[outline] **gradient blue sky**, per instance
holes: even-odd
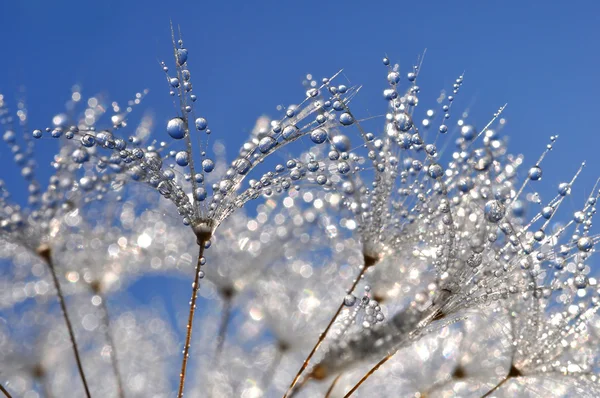
[[[277,115],[275,105],[298,102],[304,95],[300,80],[308,72],[323,78],[342,68],[352,83],[365,85],[358,101],[371,114],[383,114],[385,105],[381,96],[386,76],[380,60],[383,53],[408,68],[427,47],[420,83],[424,95],[420,107],[423,113],[441,89],[448,87],[461,72],[467,71],[460,104],[471,105],[473,120],[481,127],[499,105],[507,102],[507,128],[512,150],[522,152],[531,163],[541,153],[552,133],[560,135],[559,143],[545,164],[540,190],[553,195],[557,183],[570,177],[581,160],[589,162],[573,199],[581,199],[600,173],[600,135],[597,131],[600,51],[598,46],[600,2],[591,1],[555,2],[538,1],[466,2],[429,1],[415,2],[399,1],[257,2],[157,1],[59,1],[26,0],[1,2],[0,11],[0,31],[3,37],[0,88],[10,102],[20,84],[26,86],[31,126],[47,127],[53,114],[60,112],[73,84],[82,84],[85,96],[103,92],[122,103],[144,87],[151,90],[144,106],[155,110],[157,123],[164,123],[174,112],[158,62],[171,59],[169,19],[180,26],[190,54],[191,71],[202,114],[207,117],[216,136],[242,139],[260,114]],[[1,166],[9,165],[6,156],[0,157]]]

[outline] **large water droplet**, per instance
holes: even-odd
[[[277,141],[273,138],[270,136],[266,136],[259,141],[258,148],[259,149],[261,153],[266,153],[268,152],[277,145]]]
[[[339,118],[340,123],[345,126],[352,125],[350,124],[354,123],[354,119],[350,113],[345,112],[341,114]]]
[[[172,138],[176,139],[180,139],[184,138],[186,133],[185,128],[185,123],[183,119],[179,117],[175,117],[170,120],[167,125],[167,132]]]
[[[190,158],[189,154],[185,151],[181,151],[177,153],[175,158],[176,162],[179,166],[187,166],[189,163],[189,158]]]
[[[204,118],[200,117],[195,120],[195,123],[197,130],[202,131],[206,129],[207,127],[207,120]]]
[[[204,159],[202,162],[202,166],[204,171],[208,173],[214,170],[215,165],[212,159]]]
[[[327,133],[325,130],[321,128],[317,128],[310,133],[310,138],[313,142],[317,144],[321,144],[327,140]]]
[[[177,55],[176,53],[177,62],[178,66],[181,66],[187,61],[188,53],[187,49],[183,48],[179,48],[181,49],[177,49]]]

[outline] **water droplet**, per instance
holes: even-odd
[[[338,171],[342,174],[345,174],[349,172],[350,170],[350,166],[346,161],[342,161],[338,163],[337,167]]]
[[[235,163],[235,168],[240,175],[244,175],[251,169],[252,165],[250,161],[246,159],[238,159]]]
[[[183,119],[179,117],[175,117],[170,120],[167,125],[167,132],[172,138],[176,139],[180,139],[184,138],[186,133],[185,128],[185,123]]]
[[[478,171],[485,171],[489,168],[493,161],[492,153],[486,148],[479,148],[472,152],[472,158],[474,162],[473,164],[473,168]]]
[[[566,183],[560,183],[558,187],[558,191],[559,195],[564,196],[568,195],[570,192],[570,184]]]
[[[258,147],[261,153],[266,153],[268,152],[277,145],[277,141],[273,138],[270,136],[265,136],[267,137],[263,137],[259,142]]]
[[[413,125],[412,119],[410,115],[404,112],[400,112],[394,116],[394,119],[396,126],[400,131],[405,132],[409,131]]]
[[[387,77],[388,81],[391,85],[396,85],[400,80],[400,75],[398,72],[394,71],[393,71],[389,73]]]
[[[351,125],[354,121],[354,120],[351,114],[346,112],[345,112],[341,114],[339,118],[340,123],[345,126]]]
[[[544,218],[546,219],[550,219],[552,216],[554,211],[553,207],[549,206],[547,206],[543,208],[541,213]]]
[[[574,286],[578,289],[585,289],[588,283],[588,279],[585,275],[581,274],[577,274],[573,279]]]
[[[81,149],[76,149],[72,154],[72,158],[75,163],[81,164],[87,162],[89,159],[89,155],[86,149],[84,148],[79,148]]]
[[[528,173],[528,176],[530,180],[536,181],[542,178],[542,170],[538,165],[531,167]]]
[[[317,128],[310,133],[310,138],[313,142],[317,144],[321,144],[327,140],[327,131],[321,128]]]
[[[332,138],[332,143],[335,148],[336,149],[341,152],[347,152],[350,150],[351,144],[350,140],[347,136],[340,134],[338,134]]]
[[[195,120],[195,125],[197,129],[197,130],[202,131],[206,129],[207,127],[207,120],[204,118],[200,117]]]
[[[181,151],[177,153],[175,158],[176,162],[179,166],[187,166],[189,163],[189,158],[190,158],[189,154],[185,151]]]
[[[485,205],[484,212],[487,220],[493,223],[497,223],[502,220],[505,215],[505,207],[499,201],[495,200],[489,200]]]
[[[207,197],[207,193],[205,188],[201,187],[200,187],[195,190],[195,196],[198,201],[204,201]]]
[[[472,141],[477,135],[477,131],[474,126],[470,125],[463,125],[461,129],[461,134],[465,140],[470,141]]]
[[[285,140],[289,140],[293,138],[297,135],[298,129],[296,126],[292,125],[289,125],[285,127],[282,132],[282,136]]]
[[[434,164],[429,165],[427,170],[428,174],[431,178],[436,179],[442,176],[444,171],[443,170],[442,166],[438,165],[440,164],[432,163]]]
[[[215,165],[213,161],[210,159],[204,159],[202,162],[202,167],[204,171],[208,173],[214,170]]]
[[[182,66],[187,61],[188,53],[187,49],[181,48],[179,49],[177,49],[176,57],[178,66]]]
[[[580,251],[587,252],[591,251],[593,247],[593,239],[587,236],[586,236],[579,238],[577,242],[577,246]]]
[[[344,305],[348,306],[352,306],[355,304],[356,300],[356,296],[352,295],[353,294],[349,294],[344,297]]]

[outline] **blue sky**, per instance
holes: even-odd
[[[424,96],[420,108],[423,113],[441,89],[448,87],[461,72],[466,71],[460,104],[470,105],[473,118],[481,126],[499,106],[507,102],[507,128],[512,150],[521,152],[533,163],[553,133],[561,137],[544,166],[544,180],[537,185],[547,198],[554,194],[556,185],[574,173],[581,160],[589,162],[573,197],[578,205],[599,174],[600,166],[600,134],[596,133],[598,100],[600,52],[595,44],[600,34],[594,19],[600,11],[600,5],[593,1],[577,1],[568,6],[558,2],[532,1],[524,5],[517,1],[492,2],[402,1],[287,2],[279,1],[236,2],[156,1],[133,2],[109,0],[97,2],[25,0],[1,3],[0,10],[0,29],[3,39],[0,90],[10,102],[20,84],[26,86],[31,126],[46,127],[54,114],[60,112],[73,84],[82,84],[85,96],[101,92],[122,103],[144,88],[151,89],[143,107],[153,108],[158,123],[163,123],[175,113],[158,62],[170,57],[169,19],[180,26],[188,49],[195,90],[199,95],[200,113],[208,119],[216,136],[242,139],[260,114],[278,115],[274,106],[298,102],[304,95],[300,82],[307,72],[323,78],[342,68],[350,82],[365,86],[358,103],[370,114],[382,114],[385,106],[380,93],[385,85],[385,71],[380,62],[384,54],[408,68],[426,47],[427,51],[420,83]],[[0,166],[8,166],[7,152],[1,151]]]

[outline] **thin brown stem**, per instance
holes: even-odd
[[[341,373],[339,374],[338,374],[332,382],[326,393],[324,398],[330,398],[331,395],[335,387],[340,379],[342,375]]]
[[[105,325],[105,337],[111,349],[110,357],[114,375],[117,382],[118,394],[119,398],[125,398],[125,396],[122,378],[119,369],[120,369],[117,356],[115,343],[111,331],[110,318],[108,310],[105,299],[102,295],[98,292],[101,302],[101,306],[103,311],[103,321]]]
[[[223,295],[223,305],[219,329],[217,337],[217,344],[215,352],[215,360],[216,366],[218,365],[224,344],[226,337],[227,329],[231,318],[232,300],[232,295]]]
[[[190,306],[187,327],[186,338],[184,347],[183,356],[178,393],[177,398],[183,398],[183,393],[187,366],[192,333],[194,315],[196,307],[196,303],[199,287],[199,277],[201,269],[201,260],[204,253],[205,241],[198,241],[199,247],[199,252],[197,264],[195,272],[194,282],[192,286],[192,294],[190,302]]]
[[[0,392],[1,390],[3,394],[8,398],[12,398],[11,394],[1,385],[3,384],[0,384]]]
[[[51,250],[49,246],[44,245],[38,249],[38,254],[46,263],[50,271],[57,294],[59,302],[63,315],[64,320],[68,330],[69,336],[71,341],[76,362],[80,376],[85,392],[87,398],[91,398],[91,396],[85,375],[79,351],[71,321],[67,311],[65,300],[54,265],[51,254]]]
[[[343,299],[342,302],[324,330],[319,336],[318,340],[304,361],[285,394],[283,398],[289,398],[295,390],[296,385],[300,379],[301,376],[307,368],[312,358],[326,337],[330,329],[341,312],[345,305]],[[365,262],[359,273],[348,291],[348,294],[352,294],[368,268],[375,264],[376,260],[370,257],[365,256]]]
[[[392,354],[388,354],[381,360],[363,376],[360,380],[344,397],[344,398],[348,398],[373,374],[386,362],[394,355]]]
[[[508,381],[509,379],[510,378],[506,377],[495,386],[489,391],[482,396],[481,398],[486,398],[490,396],[501,387],[504,383]]]
[[[522,376],[522,373],[513,365],[512,364],[507,375],[495,386],[489,391],[480,398],[486,398],[496,391],[505,383],[509,380],[513,378],[520,377]]]

